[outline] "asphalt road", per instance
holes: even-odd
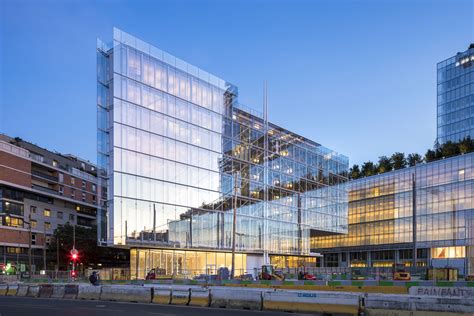
[[[213,316],[224,315],[222,316],[255,315],[268,316],[272,315],[287,316],[294,316],[299,314],[280,313],[259,311],[249,311],[226,309],[165,305],[145,304],[114,302],[77,300],[63,300],[19,297],[10,297],[0,296],[0,316],[56,316],[60,315],[75,316],[79,315],[96,316],[108,316],[117,315],[122,316],[126,315],[173,316],[183,315],[184,316],[196,316],[200,315]]]

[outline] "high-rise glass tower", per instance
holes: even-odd
[[[265,116],[238,103],[238,92],[235,86],[119,30],[114,28],[113,45],[98,44],[98,158],[102,204],[99,217],[99,238],[104,244],[131,247],[132,276],[139,278],[150,268],[159,267],[168,273],[199,274],[218,267],[230,265],[229,253],[234,243],[238,255],[235,266],[243,273],[268,260],[298,263],[287,259],[310,257],[310,235],[347,233],[347,192],[342,184],[347,180],[348,158],[312,141],[269,122]],[[233,230],[234,209],[236,213],[236,224]]]
[[[442,144],[451,141],[455,142],[461,140],[466,137],[474,138],[474,44],[471,44],[467,50],[456,54],[456,55],[437,64],[437,78],[438,83],[437,88],[437,143]]]

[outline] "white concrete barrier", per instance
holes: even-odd
[[[8,286],[8,290],[6,294],[8,296],[16,296],[17,294],[17,293],[19,286],[18,284],[9,284]]]
[[[101,300],[112,301],[134,302],[143,303],[151,303],[152,298],[151,288],[140,286],[129,286],[111,285],[109,286],[102,286],[102,289],[100,297]]]
[[[190,297],[190,289],[186,287],[178,287],[176,288],[172,288],[171,293],[171,300],[170,304],[175,305],[186,305],[189,303]]]
[[[55,284],[53,287],[52,292],[50,297],[53,298],[60,298],[60,299],[64,298],[65,292],[65,285],[61,285]]]
[[[433,287],[415,286],[409,288],[409,294],[413,296],[430,296],[452,298],[470,298],[474,299],[474,288],[464,287]]]
[[[210,291],[209,289],[201,288],[202,289],[196,288],[191,288],[190,291],[190,299],[188,305],[191,306],[197,306],[206,307],[210,306]]]
[[[25,296],[32,297],[37,297],[39,296],[40,286],[41,285],[29,285],[27,295]]]
[[[7,295],[8,289],[8,285],[6,284],[0,284],[0,295],[5,296],[3,295]]]
[[[20,284],[18,287],[17,291],[16,296],[20,296],[24,297],[27,296],[28,292],[29,286],[25,284]]]
[[[63,298],[68,299],[76,299],[78,294],[78,285],[76,284],[67,284],[65,285],[64,286],[64,293]]]
[[[263,293],[263,310],[283,311],[305,313],[318,313],[356,315],[359,311],[359,295],[354,293],[332,292],[302,291],[284,291],[279,290],[275,291],[267,291]]]
[[[377,294],[367,294],[364,300],[365,302],[365,309],[369,315],[389,315],[382,312],[392,310],[400,311],[408,311],[413,313],[416,312],[421,315],[429,313],[435,315],[438,313],[445,315],[449,313],[462,313],[472,315],[474,315],[474,300],[471,298],[451,298],[428,296],[421,296]]]
[[[210,307],[226,308],[239,309],[262,310],[262,291],[249,291],[245,289],[241,289],[237,290],[234,286],[234,288],[224,289],[218,289],[212,288],[210,292],[211,297]]]
[[[171,288],[169,287],[154,287],[153,290],[153,294],[152,303],[161,304],[170,304],[171,300]]]
[[[77,299],[92,300],[99,300],[100,298],[101,290],[102,286],[84,285],[80,285],[79,284],[78,289]]]

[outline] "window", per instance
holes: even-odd
[[[92,186],[92,191],[95,192],[96,192],[96,186],[94,183]]]
[[[46,238],[46,245],[48,245],[48,247],[51,243],[51,238],[52,237],[48,236]]]
[[[461,246],[457,247],[448,247],[432,248],[432,258],[435,259],[459,258],[464,258],[465,256],[465,247]]]
[[[59,173],[58,178],[59,176],[59,182],[62,183],[64,182],[64,174],[63,173]]]
[[[81,162],[81,168],[84,169],[85,169],[85,163]]]
[[[34,245],[36,244],[36,234],[33,233],[31,236],[31,244]]]
[[[86,183],[83,179],[82,184],[82,189],[85,190],[86,188]]]
[[[69,220],[72,221],[74,221],[75,216],[73,215],[75,214],[70,214],[69,216]]]
[[[43,214],[43,216],[48,217],[52,216],[51,215],[51,210],[47,209],[44,209]]]
[[[75,185],[75,178],[73,177],[71,177],[71,184],[74,185]]]
[[[64,194],[64,187],[63,186],[59,186],[59,194],[62,195]]]
[[[62,219],[63,219],[63,212],[62,211],[58,211],[57,214],[57,218]]]
[[[50,222],[46,222],[44,223],[45,229],[46,230],[50,230],[51,228],[51,223]]]
[[[54,167],[58,167],[58,162],[55,160],[53,160],[53,165]]]
[[[32,229],[37,227],[37,221],[35,220],[31,220],[31,227]]]
[[[18,218],[9,216],[6,216],[5,219],[5,224],[6,226],[15,227],[23,227],[24,221],[23,223],[23,219]]]
[[[36,206],[30,206],[30,211],[32,214],[36,214]]]
[[[71,189],[71,198],[75,198],[75,190],[73,189]]]
[[[84,201],[86,201],[86,194],[84,193],[82,193],[82,201],[86,202]]]

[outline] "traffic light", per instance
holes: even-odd
[[[70,252],[70,257],[73,263],[77,262],[79,258],[79,254],[77,249],[73,248]]]
[[[75,278],[76,276],[77,278],[77,271],[76,270],[72,270],[71,273],[71,277]]]

